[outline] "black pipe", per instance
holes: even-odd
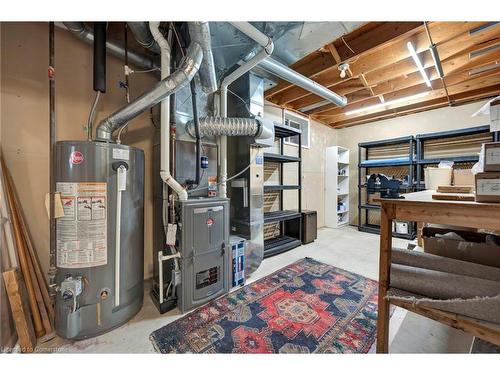
[[[195,184],[198,185],[200,184],[201,154],[201,140],[199,128],[199,119],[197,105],[197,98],[195,78],[190,82],[193,116],[193,120],[195,132],[196,142],[196,169]]]
[[[93,46],[94,48],[93,65],[94,80],[93,85],[94,91],[99,91],[102,93],[106,93],[106,26],[107,28],[106,22],[94,22],[94,41]]]

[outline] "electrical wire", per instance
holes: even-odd
[[[245,100],[235,93],[229,89],[227,89],[227,91],[240,100],[245,106],[245,107],[250,115],[251,115],[251,112],[249,107],[245,101]]]
[[[234,179],[239,176],[245,172],[250,168],[254,161],[255,161],[256,157],[255,157],[245,168],[236,174],[226,179],[226,183]],[[203,186],[205,187],[200,187],[195,189],[189,190],[189,193],[196,191],[207,189],[210,187],[208,186]],[[220,182],[215,185],[218,186],[222,184],[222,182]]]
[[[97,106],[100,96],[101,92],[97,91],[88,117],[87,128],[87,140],[90,141],[92,140],[93,130],[92,132],[93,123],[96,111]]]

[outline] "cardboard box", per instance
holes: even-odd
[[[454,169],[453,172],[453,184],[456,186],[473,186],[475,185],[475,181],[474,176],[471,169]]]
[[[424,243],[424,252],[431,254],[484,265],[496,267],[500,267],[500,246],[486,243],[487,234],[453,229],[429,227],[424,227],[422,231],[422,236]],[[436,237],[436,235],[444,235],[453,232],[460,236],[463,240],[443,237]]]
[[[497,99],[490,103],[490,131],[492,132],[499,131],[500,129],[500,99]]]
[[[500,202],[500,173],[496,172],[483,172],[475,175],[475,197],[477,202]]]
[[[484,169],[483,167],[484,172],[496,172],[500,171],[500,142],[492,142],[484,144],[484,153],[483,157],[484,163]]]

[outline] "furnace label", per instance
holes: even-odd
[[[100,266],[107,264],[107,183],[64,183],[58,182],[56,186],[57,191],[60,192],[64,210],[64,216],[56,220],[57,224],[57,266],[64,268],[80,268]]]

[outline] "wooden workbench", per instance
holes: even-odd
[[[433,191],[422,191],[405,194],[403,199],[380,199],[381,207],[381,217],[379,278],[378,312],[377,335],[377,353],[388,353],[389,321],[390,303],[386,298],[389,287],[392,244],[392,220],[416,221],[426,223],[443,224],[482,229],[487,229],[500,231],[500,203],[481,203],[466,201],[445,201],[432,199]],[[420,307],[407,303],[392,301],[393,304],[419,314],[461,330],[500,346],[500,330],[494,325],[485,324],[477,320],[452,313],[426,307]]]

